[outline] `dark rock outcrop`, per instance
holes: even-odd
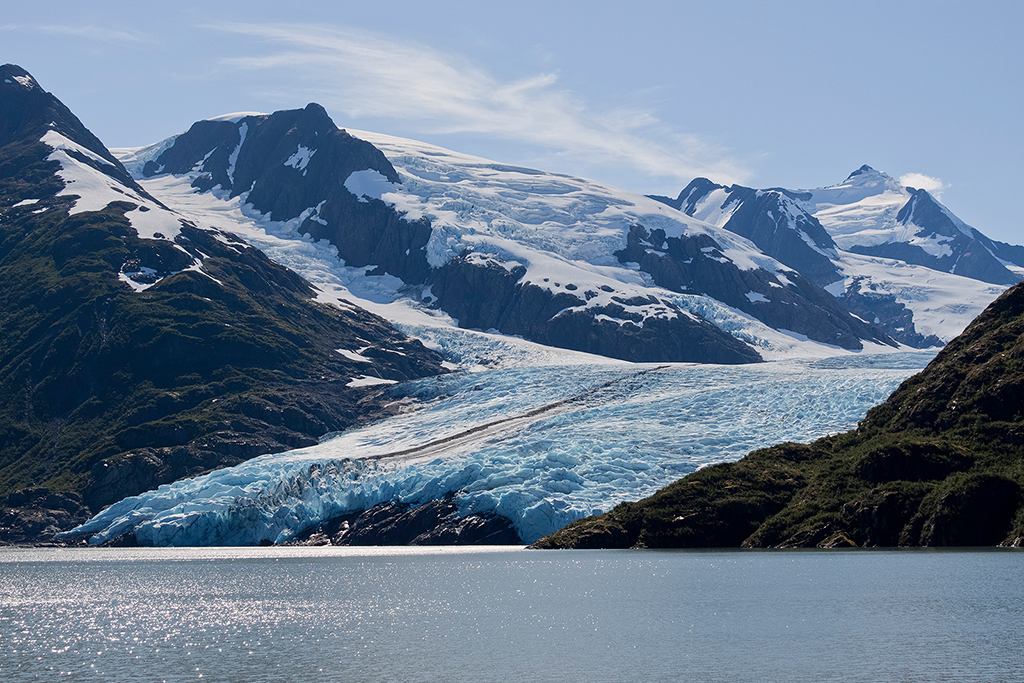
[[[544,344],[638,362],[694,362],[731,364],[757,362],[762,359],[755,350],[705,320],[686,314],[673,304],[653,296],[638,298],[610,297],[610,303],[598,306],[587,305],[597,292],[565,289],[557,292],[521,281],[527,271],[521,266],[508,267],[496,258],[464,254],[434,271],[428,280],[437,305],[458,320],[460,326],[479,329],[497,329],[507,334],[518,335]],[[637,306],[657,310],[657,315],[642,315],[636,312]]]
[[[399,503],[383,503],[365,511],[348,514],[327,521],[298,535],[292,543],[302,545],[338,545],[361,546],[392,545],[522,545],[522,542],[509,519],[493,513],[475,514],[462,517],[459,513],[452,494],[443,499],[435,500],[416,506]]]
[[[83,503],[81,496],[73,492],[55,493],[44,487],[33,487],[10,493],[0,500],[0,542],[7,544],[36,544],[42,539],[51,539],[55,533],[71,528],[88,520],[92,513]]]
[[[862,339],[894,346],[893,340],[881,329],[852,316],[830,295],[798,273],[773,274],[763,269],[742,270],[724,256],[721,247],[708,234],[667,238],[663,230],[650,231],[640,225],[634,225],[627,234],[627,248],[615,254],[622,263],[639,263],[640,269],[652,275],[655,283],[673,291],[695,294],[705,294],[747,313],[771,327],[799,333],[813,340],[850,349],[863,349]]]

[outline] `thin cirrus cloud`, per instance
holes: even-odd
[[[637,175],[685,182],[698,175],[710,176],[722,182],[741,182],[752,174],[718,148],[697,137],[669,129],[646,110],[624,108],[608,112],[593,112],[575,95],[559,88],[557,74],[547,73],[503,83],[478,65],[423,45],[397,42],[364,32],[299,25],[228,24],[206,27],[259,38],[276,47],[266,55],[225,58],[222,64],[240,70],[281,71],[285,87],[311,97],[353,119],[386,118],[411,122],[427,134],[481,134],[530,146],[542,156],[557,157],[585,167],[630,167]]]
[[[130,43],[139,43],[146,40],[146,35],[137,31],[115,29],[110,27],[90,25],[75,26],[69,25],[47,24],[49,25],[8,25],[0,26],[0,30],[7,31],[23,31],[53,35],[72,36],[107,43],[119,44]]]

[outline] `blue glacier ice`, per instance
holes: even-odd
[[[491,511],[508,517],[527,544],[575,520],[648,495],[701,466],[738,459],[751,450],[785,441],[806,441],[852,428],[870,407],[884,400],[902,380],[926,365],[935,351],[780,361],[746,366],[597,364],[509,367],[477,372],[466,371],[397,385],[389,390],[405,412],[370,426],[328,436],[316,446],[261,457],[119,501],[68,534],[87,535],[95,545],[132,530],[141,544],[163,546],[256,544],[262,541],[282,542],[328,518],[391,500],[417,504],[453,493],[463,514]]]

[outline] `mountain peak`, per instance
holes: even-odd
[[[25,88],[32,89],[41,89],[36,80],[23,68],[14,64],[5,64],[0,67],[0,78],[6,84],[17,84]]]
[[[888,182],[895,182],[889,175],[881,171],[875,169],[869,165],[865,164],[860,167],[856,170],[849,174],[843,184],[853,181],[859,183],[869,182],[867,183]]]
[[[70,163],[84,164],[105,175],[141,196],[149,196],[135,182],[99,139],[57,98],[43,89],[29,72],[15,64],[4,64],[0,69],[0,147],[15,142],[46,146],[39,149],[62,150]]]

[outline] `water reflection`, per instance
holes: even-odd
[[[314,548],[7,550],[0,552],[0,679],[7,681],[52,680],[215,681],[670,681],[1019,681],[1024,667],[1024,630],[1016,612],[1022,596],[1020,552],[734,552],[524,551],[517,549]]]

